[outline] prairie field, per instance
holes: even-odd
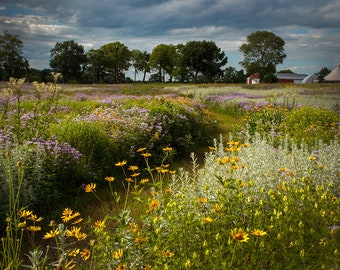
[[[203,85],[173,84],[72,85],[33,83],[14,79],[0,85],[0,220],[1,238],[0,269],[256,269],[340,269],[340,84],[287,84],[229,85],[209,84]]]

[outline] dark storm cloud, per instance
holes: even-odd
[[[330,61],[340,61],[339,49],[340,1],[336,0],[323,1],[314,0],[202,0],[71,0],[48,1],[44,0],[1,0],[0,7],[0,30],[7,30],[16,34],[23,38],[27,54],[37,63],[45,57],[56,42],[73,39],[84,45],[86,49],[97,48],[106,43],[119,40],[131,47],[150,51],[156,45],[162,43],[184,43],[189,40],[198,39],[208,39],[216,41],[229,56],[231,64],[237,64],[241,60],[238,49],[251,32],[262,30],[273,31],[286,41],[287,58],[286,62],[293,63],[286,67],[299,69],[295,59],[308,58],[309,62],[311,57],[315,59],[313,64],[309,64],[309,70],[313,70]],[[39,49],[45,52],[39,54]]]

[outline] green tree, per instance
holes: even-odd
[[[18,35],[13,35],[5,31],[4,35],[0,35],[0,63],[2,71],[2,79],[6,80],[10,77],[14,77],[18,78],[24,76],[28,68],[28,62],[23,56],[22,51],[23,47],[23,43],[18,37]]]
[[[103,80],[103,76],[105,69],[104,63],[105,61],[104,54],[103,50],[97,49],[98,50],[92,49],[86,53],[87,62],[86,71],[90,74],[89,77],[92,77],[92,82],[95,83],[101,83]]]
[[[139,71],[143,72],[143,77],[142,81],[145,82],[146,74],[146,73],[150,72],[149,62],[150,56],[151,55],[147,52],[146,51],[142,52],[139,50],[133,50],[132,53],[132,65],[134,69],[134,77],[135,75],[134,81],[136,81],[136,76]]]
[[[236,68],[230,66],[226,68],[225,69],[224,71],[223,82],[228,83],[244,83],[246,80],[246,75],[245,75],[243,70],[236,70]]]
[[[322,67],[324,68],[321,68],[319,72],[316,73],[319,82],[324,82],[324,77],[328,75],[331,71],[331,70],[326,67]]]
[[[227,58],[224,52],[221,51],[213,41],[204,41],[191,41],[186,43],[183,54],[184,58],[183,64],[188,67],[191,71],[192,76],[195,84],[197,81],[198,76],[200,73],[204,75],[208,82],[213,82],[215,79],[223,74],[222,68],[227,62]]]
[[[247,74],[259,73],[261,81],[267,82],[271,82],[275,80],[276,65],[281,64],[286,57],[284,50],[285,43],[283,39],[277,36],[271,32],[265,31],[257,31],[247,36],[247,43],[242,44],[239,49],[244,55],[244,60],[239,63],[246,69]]]
[[[104,64],[106,70],[112,74],[112,82],[116,84],[124,82],[125,78],[125,72],[130,68],[131,53],[128,48],[128,47],[123,44],[119,42],[115,42],[113,43],[109,43],[104,45],[99,49],[103,51],[104,59],[105,59]]]
[[[61,73],[63,78],[63,82],[69,82],[73,81],[80,82],[81,78],[86,61],[86,57],[84,51],[84,46],[77,44],[74,40],[65,41],[60,43],[58,42],[55,46],[50,52],[51,57],[50,62],[50,67],[56,71]]]
[[[155,80],[162,82],[166,81],[165,80],[165,75],[168,74],[170,78],[169,81],[172,81],[173,72],[175,67],[176,52],[176,48],[174,45],[160,44],[153,49],[153,50],[150,56],[150,60],[149,62],[150,68],[152,68],[158,71],[157,79]]]

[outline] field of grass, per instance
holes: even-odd
[[[249,86],[245,85],[189,85],[167,84],[91,85],[26,84],[19,80],[1,86],[0,103],[0,200],[1,236],[0,269],[243,269],[339,269],[340,235],[340,84],[316,84],[310,85],[278,84]]]

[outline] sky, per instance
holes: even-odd
[[[50,52],[57,42],[72,40],[83,46],[86,52],[91,49],[97,49],[108,43],[119,41],[125,45],[131,50],[137,49],[151,53],[153,48],[160,44],[184,44],[188,41],[199,40],[213,41],[225,53],[228,58],[227,66],[232,66],[238,70],[243,69],[238,63],[243,60],[243,55],[238,48],[247,41],[247,36],[256,31],[269,31],[282,38],[285,42],[285,52],[287,56],[283,63],[277,66],[277,70],[289,69],[296,73],[311,75],[319,71],[324,67],[332,69],[340,62],[340,0],[321,1],[317,0],[160,0],[60,0],[56,1],[46,0],[0,0],[0,36],[6,31],[17,36],[23,43],[23,55],[28,61],[31,68],[42,69],[49,68]]]

